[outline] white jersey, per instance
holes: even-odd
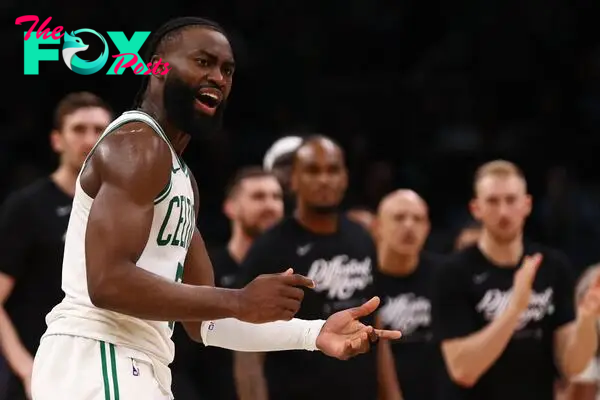
[[[87,286],[85,240],[88,218],[94,199],[84,192],[80,183],[80,175],[77,180],[71,215],[66,236],[62,275],[62,288],[66,297],[46,317],[48,328],[45,335],[67,334],[103,341],[126,347],[140,352],[152,362],[157,379],[165,391],[170,394],[171,375],[168,366],[174,359],[174,345],[171,339],[173,323],[145,320],[95,307],[90,300]],[[137,111],[130,111],[124,113],[108,126],[96,145],[105,137],[126,123],[139,121],[147,124],[171,146],[172,164],[170,180],[164,189],[155,199],[152,225],[146,245],[136,265],[152,273],[173,281],[181,282],[186,255],[195,227],[194,195],[187,167],[179,158],[158,123],[147,114]]]

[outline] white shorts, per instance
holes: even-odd
[[[137,352],[107,343],[81,337],[65,335],[51,335],[43,338],[35,356],[32,377],[32,394],[33,400],[167,400],[171,398],[162,392],[155,378],[151,363],[140,359]]]

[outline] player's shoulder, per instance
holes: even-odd
[[[139,153],[145,151],[149,151],[158,152],[157,155],[161,154],[160,150],[167,151],[170,155],[170,148],[165,137],[145,122],[134,120],[126,122],[111,129],[98,143],[98,150],[108,146],[115,147],[115,151],[127,151],[135,153]]]
[[[145,122],[137,121],[130,121],[116,127],[101,138],[90,156],[91,164],[94,169],[100,169],[105,177],[116,176],[122,178],[145,179],[151,182],[157,178],[169,176],[172,164],[171,146],[167,143],[167,139],[159,134]]]

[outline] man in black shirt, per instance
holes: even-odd
[[[443,361],[438,347],[433,339],[431,324],[431,302],[432,294],[431,279],[441,260],[437,257],[422,250],[430,230],[428,211],[425,201],[416,193],[410,190],[398,190],[386,196],[380,203],[375,226],[377,240],[380,275],[376,283],[377,292],[383,301],[377,315],[377,325],[386,329],[395,329],[404,332],[401,340],[393,343],[383,342],[379,345],[378,373],[380,377],[380,399],[385,400],[435,400],[438,376],[443,369]]]
[[[296,207],[294,216],[283,220],[255,241],[242,264],[243,284],[260,274],[282,270],[281,266],[288,266],[314,280],[317,288],[305,291],[305,296],[298,314],[299,318],[326,318],[338,311],[361,304],[374,294],[373,276],[377,264],[376,249],[368,232],[359,225],[347,219],[338,209],[346,190],[348,179],[343,153],[340,147],[327,137],[316,136],[307,139],[296,152],[292,172],[292,188],[296,196]],[[269,400],[377,399],[376,354],[372,351],[366,354],[347,361],[331,360],[318,353],[284,352],[268,353],[263,361]],[[369,316],[364,323],[373,324],[373,317]]]
[[[7,398],[13,400],[29,399],[30,381],[33,359],[41,337],[46,330],[45,315],[62,299],[61,278],[64,237],[67,228],[77,176],[86,156],[112,118],[112,111],[104,101],[89,92],[68,94],[56,107],[54,117],[54,128],[50,136],[53,150],[60,155],[60,164],[53,174],[11,194],[6,200],[0,212],[0,253],[2,257],[0,264],[0,332],[2,339],[2,351],[12,371],[9,380]]]
[[[552,400],[556,372],[572,376],[582,371],[593,355],[597,346],[595,323],[599,309],[600,287],[594,287],[589,290],[575,313],[573,303],[574,283],[570,266],[565,257],[555,251],[523,240],[523,225],[531,210],[531,200],[527,192],[525,179],[519,168],[510,162],[500,160],[485,164],[477,171],[474,184],[475,196],[470,205],[473,216],[483,224],[481,237],[476,246],[469,247],[458,253],[448,265],[437,270],[432,308],[434,335],[439,339],[449,376],[454,383],[449,382],[441,399],[522,400]]]
[[[227,188],[223,211],[231,222],[231,238],[226,246],[210,252],[210,256],[214,271],[216,287],[233,288],[239,271],[239,265],[255,238],[281,219],[283,215],[282,189],[275,176],[259,167],[245,167],[238,171]],[[173,336],[177,355],[172,365],[173,376],[173,391],[176,399],[183,400],[215,399],[226,400],[237,400],[232,351],[216,347],[207,347],[199,348],[187,335],[180,324],[176,324]],[[236,375],[252,380],[253,370],[243,370],[244,366],[240,365],[241,372]]]

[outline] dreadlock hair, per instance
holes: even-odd
[[[147,48],[144,54],[144,60],[151,60],[167,43],[176,39],[183,29],[192,26],[200,26],[209,28],[219,32],[227,37],[225,30],[217,23],[207,19],[196,17],[180,17],[168,21],[152,34]],[[150,79],[151,74],[143,75],[141,86],[135,97],[133,107],[138,108],[140,107]]]

